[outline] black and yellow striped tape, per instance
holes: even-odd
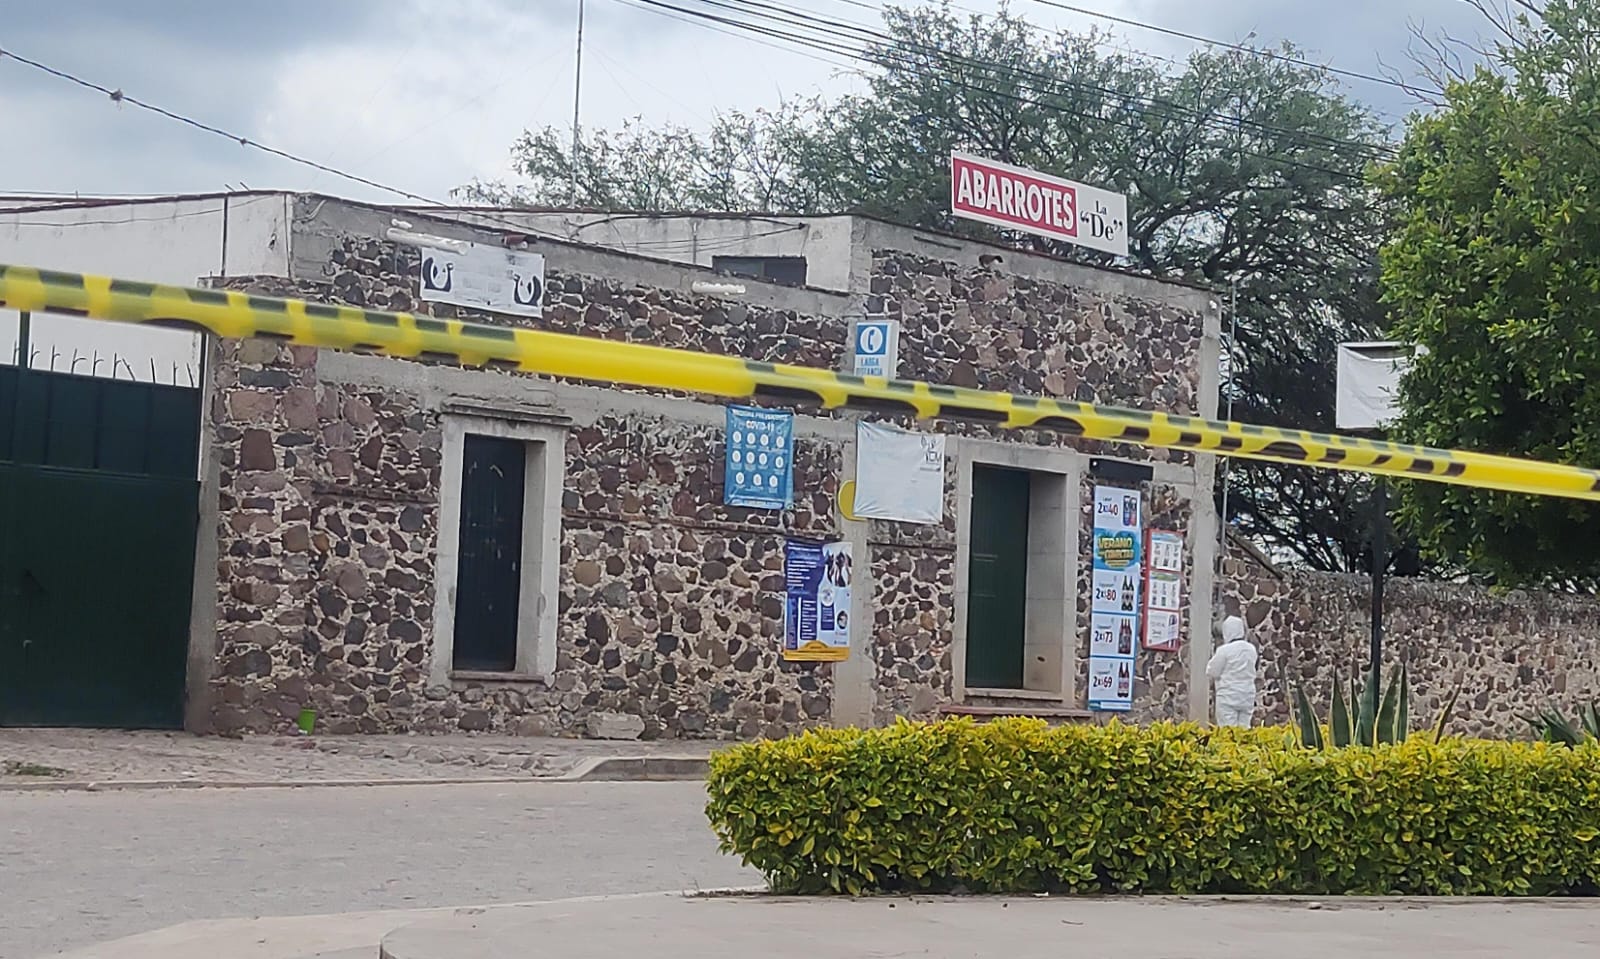
[[[710,394],[731,398],[766,397],[827,408],[843,407],[1018,428],[1044,429],[1086,438],[1421,479],[1515,492],[1600,500],[1600,471],[1550,463],[1219,421],[873,377],[516,328],[507,328],[413,315],[0,265],[0,304],[13,309],[64,313],[104,320],[206,331],[226,338],[271,337],[299,344],[453,362],[468,367],[492,366],[554,376]]]

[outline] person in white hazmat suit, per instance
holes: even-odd
[[[1221,625],[1221,636],[1223,643],[1212,656],[1207,667],[1207,674],[1214,685],[1217,723],[1222,726],[1249,727],[1257,701],[1256,678],[1258,658],[1257,648],[1246,639],[1246,624],[1239,616],[1228,616]]]

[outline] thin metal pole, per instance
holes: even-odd
[[[9,433],[9,445],[12,450],[12,456],[21,461],[21,452],[18,448],[22,434],[21,425],[25,420],[24,405],[25,399],[28,395],[27,379],[31,360],[31,314],[27,311],[19,311],[18,351],[18,365],[15,400],[10,421],[0,425],[4,429]]]
[[[1231,421],[1233,417],[1234,401],[1234,391],[1233,387],[1236,359],[1237,301],[1237,278],[1230,281],[1228,352],[1227,375],[1224,388],[1226,393],[1226,419]],[[1219,545],[1226,551],[1226,532],[1228,520],[1229,479],[1231,472],[1231,463],[1222,457],[1222,484],[1221,507],[1219,520]]]
[[[574,89],[574,100],[572,126],[571,179],[571,197],[575,207],[579,196],[579,171],[581,84],[585,0],[578,0]]]
[[[1383,614],[1384,584],[1388,562],[1387,527],[1387,479],[1381,475],[1376,478],[1374,501],[1374,519],[1372,557],[1370,666],[1374,676],[1381,676],[1383,644]]]

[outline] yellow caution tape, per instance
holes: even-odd
[[[15,310],[58,312],[104,320],[203,331],[230,338],[265,337],[306,345],[450,362],[469,367],[491,366],[545,375],[741,398],[765,397],[831,409],[840,407],[984,424],[1013,429],[1040,429],[1091,439],[1428,480],[1514,492],[1600,500],[1600,471],[1543,462],[1111,407],[851,374],[526,329],[494,326],[399,313],[0,265],[0,304]]]

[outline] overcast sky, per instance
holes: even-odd
[[[524,128],[571,124],[576,0],[5,0],[0,48],[281,149],[429,197],[446,199],[450,189],[474,178],[505,178],[510,144]],[[308,189],[373,200],[397,198],[245,148],[0,57],[0,112],[8,136],[0,157],[0,190],[8,192],[151,193],[211,191],[234,187]],[[614,126],[628,116],[701,127],[719,110],[772,105],[783,97],[853,89],[860,79],[808,56],[649,12],[629,0],[587,0],[581,118],[586,126]],[[1410,22],[1471,37],[1481,31],[1478,15],[1462,0],[1068,0],[1077,5],[1224,40],[1293,41],[1319,60],[1349,70],[1378,73],[1382,63],[1405,69]],[[1194,43],[1130,27],[1111,26],[1124,46],[1181,57]],[[1351,80],[1347,92],[1395,118],[1413,105],[1402,90]],[[1012,9],[1045,27],[1079,29],[1098,22],[1030,0],[1013,0]],[[854,0],[772,0],[842,19],[875,24],[875,15]],[[991,0],[961,0],[959,8],[993,10]]]

